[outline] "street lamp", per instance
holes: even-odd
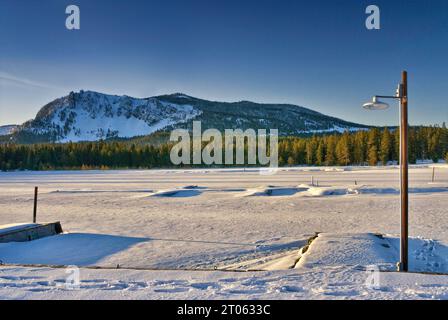
[[[372,101],[363,105],[363,107],[369,110],[384,110],[390,106],[386,103],[382,102],[377,98],[392,99],[396,99],[400,101],[400,180],[401,210],[401,234],[399,271],[408,272],[408,190],[408,101],[407,78],[407,71],[402,71],[402,80],[398,87],[397,92],[395,96],[374,96]]]
[[[379,101],[377,96],[374,96],[372,102],[365,103],[363,106],[365,109],[372,110],[384,110],[389,108],[390,107],[389,104],[385,103],[386,102]]]

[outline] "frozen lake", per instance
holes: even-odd
[[[117,250],[111,249],[85,260],[81,264],[159,268],[213,268],[256,256],[262,256],[302,246],[304,241],[316,232],[347,233],[372,232],[395,235],[399,234],[399,182],[397,168],[348,168],[292,168],[282,170],[274,175],[260,175],[257,170],[186,170],[116,171],[36,172],[0,173],[0,224],[29,222],[32,217],[32,195],[35,184],[40,187],[38,217],[40,222],[61,221],[64,231],[79,234],[86,234],[85,243],[126,243]],[[448,167],[441,165],[436,169],[436,183],[431,183],[432,168],[426,166],[411,168],[410,173],[410,235],[433,239],[448,243],[448,187]],[[33,262],[25,256],[20,262]],[[319,187],[310,186],[312,178]],[[80,262],[75,260],[61,259],[65,262]],[[82,248],[73,247],[74,252]],[[43,257],[38,262],[46,262]]]
[[[72,293],[60,289],[63,270],[27,267],[0,267],[0,297],[33,298],[123,298],[123,290],[136,289],[127,298],[220,298],[272,298],[427,298],[432,296],[445,299],[448,294],[448,276],[421,276],[385,274],[387,282],[384,292],[364,291],[365,272],[348,265],[361,255],[392,264],[398,259],[396,238],[399,234],[399,189],[398,168],[290,168],[281,170],[274,175],[260,175],[257,170],[162,170],[43,172],[0,173],[0,225],[31,222],[33,202],[33,186],[39,186],[38,222],[60,221],[66,234],[27,243],[0,244],[0,259],[3,263],[20,265],[39,264],[116,267],[123,269],[98,271],[83,269],[82,274],[86,281],[83,290]],[[416,166],[410,169],[410,235],[413,239],[410,256],[424,271],[439,272],[447,270],[448,224],[448,165],[437,165],[435,182],[431,182],[432,167]],[[245,276],[229,273],[210,272],[188,273],[192,269],[217,269],[255,267],[283,256],[294,262],[295,255],[317,231],[332,234],[314,246],[314,255],[306,260],[316,264],[316,268],[249,273]],[[385,250],[386,242],[371,247],[370,239],[361,245],[368,254],[352,245],[350,257],[338,256],[337,251],[345,249],[332,245],[332,237],[338,238],[337,234],[348,234],[341,246],[353,243],[350,234],[387,233],[391,244],[390,250]],[[335,290],[328,284],[334,281],[347,284]],[[148,268],[156,271],[131,271],[123,268]],[[207,280],[212,281],[203,288],[196,284]],[[426,287],[415,284],[420,277]],[[34,276],[47,281],[30,281]],[[332,246],[336,255],[327,255]],[[45,294],[37,293],[43,285]],[[166,294],[166,285],[172,293]],[[112,288],[117,291],[100,291]],[[99,286],[89,285],[98,282]]]

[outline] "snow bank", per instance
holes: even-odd
[[[170,189],[160,190],[153,193],[151,196],[160,197],[191,197],[200,195],[202,191],[200,190],[206,189],[196,186],[185,186],[183,187],[176,188]]]
[[[0,243],[0,259],[2,263],[15,264],[36,264],[59,265],[71,265],[86,266],[99,264],[101,260],[114,254],[128,249],[138,243],[148,241],[151,239],[108,235],[76,233],[70,234],[62,234],[44,238],[28,242],[12,243]]]
[[[397,267],[396,265],[399,260],[400,240],[398,237],[386,236],[371,233],[361,234],[342,233],[340,234],[330,233],[322,233],[311,244],[308,250],[301,258],[295,267],[297,269],[305,268],[305,269],[326,267],[333,266],[352,266],[359,267],[363,270],[370,266],[374,266],[384,271],[396,271]],[[409,271],[414,272],[428,272],[433,273],[448,274],[448,248],[434,240],[417,237],[409,238]]]
[[[374,265],[380,267],[384,270],[394,270],[398,257],[397,253],[387,240],[381,236],[377,236],[373,234],[333,234],[320,234],[311,244],[308,250],[299,261],[295,268],[318,268],[324,266],[338,266],[342,265],[351,266],[365,266]]]
[[[392,188],[384,187],[384,188],[364,186],[315,186],[303,184],[290,188],[286,187],[262,186],[255,188],[248,189],[243,193],[238,196],[293,196],[293,195],[305,197],[343,196],[346,195],[359,195],[363,194],[368,195],[376,195],[399,194],[400,190],[397,188]],[[409,193],[439,193],[448,192],[448,187],[421,187],[417,188],[409,188]]]
[[[312,187],[307,190],[307,194],[308,196],[317,197],[333,195],[339,195],[353,194],[357,193],[351,190],[353,189],[349,188],[328,187]]]
[[[295,188],[268,186],[261,186],[254,188],[248,189],[243,193],[238,196],[290,196],[295,194],[299,192],[306,190],[302,188]]]

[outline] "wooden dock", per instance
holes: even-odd
[[[53,223],[39,224],[35,223],[13,224],[0,226],[0,243],[13,242],[23,242],[30,241],[42,238],[59,234],[63,232],[60,222],[55,222]]]

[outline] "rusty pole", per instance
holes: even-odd
[[[37,219],[37,202],[38,192],[38,188],[36,185],[34,192],[34,201],[33,218],[33,223],[36,223]]]
[[[402,80],[400,104],[400,158],[400,180],[401,186],[400,190],[401,198],[401,234],[400,257],[400,266],[401,271],[408,272],[408,221],[409,217],[408,212],[409,207],[408,190],[408,107],[407,72],[403,70],[402,76]]]

